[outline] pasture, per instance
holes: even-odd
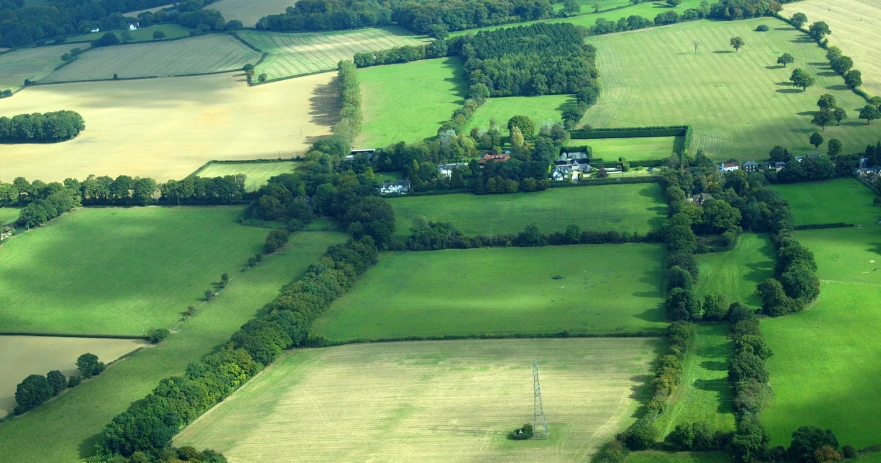
[[[40,80],[43,83],[112,79],[115,74],[120,78],[157,77],[164,77],[232,71],[241,69],[245,64],[254,63],[260,59],[261,54],[249,48],[229,35],[211,34],[176,41],[147,43],[95,48],[84,53],[76,60]]]
[[[616,138],[594,139],[571,139],[568,144],[572,146],[580,146],[587,145],[591,147],[593,158],[600,158],[607,162],[615,162],[618,158],[623,157],[629,161],[662,160],[680,152],[684,141],[682,137],[642,137],[638,138]]]
[[[390,27],[316,33],[281,33],[244,30],[236,33],[245,41],[268,55],[255,70],[255,75],[266,73],[269,80],[314,73],[324,71],[336,70],[339,60],[352,60],[355,53],[383,50],[395,47],[420,44],[425,41],[399,28]]]
[[[175,444],[220,450],[233,463],[255,460],[277,461],[295,453],[303,461],[317,462],[406,460],[413,461],[586,461],[609,439],[633,422],[638,400],[646,399],[645,379],[663,344],[658,338],[605,339],[482,340],[354,345],[321,349],[300,349],[289,353],[178,435]],[[549,441],[511,441],[505,434],[532,420],[533,397],[531,360],[538,360],[544,409],[550,430]]]
[[[153,41],[153,32],[160,31],[166,34],[165,39],[176,39],[190,36],[191,29],[172,23],[160,24],[148,27],[140,28],[134,31],[129,31],[134,42],[146,42]],[[91,42],[100,38],[107,32],[113,32],[122,41],[121,30],[114,30],[112,31],[104,31],[79,35],[67,38],[67,43]],[[136,17],[137,15],[129,12],[129,16]],[[150,9],[152,10],[161,9],[161,7]]]
[[[873,205],[873,199],[877,196],[870,188],[853,178],[840,178],[826,181],[796,184],[777,184],[772,186],[790,203],[795,225],[819,224],[828,223],[851,223],[857,225],[877,224],[881,214],[881,209]]]
[[[84,179],[90,174],[117,176],[121,174],[154,178],[158,181],[184,178],[210,160],[235,160],[261,158],[293,157],[305,151],[318,137],[328,135],[338,116],[338,98],[332,74],[315,75],[262,86],[245,88],[243,74],[226,74],[196,77],[36,86],[2,102],[3,115],[52,111],[61,108],[78,111],[85,119],[86,129],[77,138],[63,143],[4,145],[0,153],[4,180],[9,181],[18,176],[50,182],[72,177]],[[136,103],[130,95],[140,95]]]
[[[615,335],[638,333],[662,333],[666,328],[661,284],[662,276],[663,247],[652,244],[594,245],[530,248],[492,248],[384,254],[375,268],[363,276],[352,290],[338,299],[314,325],[313,331],[324,334],[332,341],[395,339],[411,337],[490,336],[511,336],[519,334],[553,334],[569,330],[572,334]]]
[[[262,0],[258,2],[246,0],[222,0],[215,3],[211,3],[207,8],[219,11],[223,16],[226,21],[235,20],[241,21],[245,27],[253,28],[261,17],[269,15],[281,14],[285,12],[286,8],[295,4],[296,0]]]
[[[523,115],[529,117],[535,125],[537,131],[544,121],[550,120],[557,123],[562,121],[562,111],[567,105],[575,104],[575,99],[568,95],[544,95],[546,96],[489,98],[484,105],[479,108],[465,126],[465,130],[469,131],[473,128],[489,128],[493,119],[498,125],[503,134],[508,135],[507,123],[510,118],[517,115]]]
[[[730,463],[734,461],[732,457],[724,452],[683,452],[641,451],[639,452],[633,452],[628,455],[624,463]]]
[[[362,93],[363,119],[361,134],[355,144],[360,147],[382,147],[402,141],[410,143],[435,136],[439,127],[452,116],[452,112],[463,105],[463,97],[467,92],[467,83],[462,76],[461,60],[457,58],[436,59],[416,61],[408,63],[365,68],[357,71]]]
[[[94,353],[103,363],[108,363],[145,345],[147,341],[129,339],[72,338],[60,337],[23,336],[0,336],[0,349],[4,354],[0,360],[0,418],[9,413],[16,407],[15,393],[17,384],[33,373],[43,375],[52,370],[60,370],[65,376],[80,375],[76,367],[76,358],[85,353]]]
[[[821,0],[810,0],[786,5],[782,14],[787,18],[798,12],[806,14],[810,22],[822,20],[828,24],[833,33],[829,38],[830,45],[838,46],[844,53],[853,59],[855,69],[861,70],[863,84],[862,88],[872,95],[881,95],[881,59],[874,44],[881,43],[881,3],[870,0],[839,0],[832,4]]]
[[[157,346],[143,350],[108,369],[95,381],[89,381],[20,418],[4,424],[0,436],[0,452],[11,461],[80,461],[91,454],[96,436],[115,415],[124,411],[133,401],[141,399],[153,389],[162,378],[183,373],[188,362],[198,359],[229,340],[230,336],[243,324],[256,316],[265,304],[277,296],[281,287],[302,275],[309,265],[319,259],[328,246],[345,241],[346,236],[338,233],[301,232],[293,235],[285,248],[267,257],[258,265],[243,273],[236,273],[230,284],[218,297],[182,326],[181,330]],[[71,425],[70,417],[76,417],[76,426]]]
[[[247,258],[261,251],[267,230],[239,225],[235,222],[242,209],[237,207],[152,207],[148,208],[84,208],[64,215],[44,226],[10,240],[0,251],[0,324],[6,332],[117,335],[142,335],[145,329],[172,327],[189,305],[197,305],[223,272],[234,275],[247,264]]]
[[[17,50],[6,53],[0,54],[0,91],[8,89],[14,91],[24,86],[24,79],[38,80],[53,71],[56,66],[62,64],[61,56],[74,47],[67,45],[40,47]],[[7,106],[8,102],[4,101],[3,107]]]
[[[265,162],[231,163],[213,162],[201,168],[192,174],[193,176],[208,177],[213,177],[242,174],[246,175],[245,187],[247,191],[255,191],[267,184],[270,178],[276,176],[286,173],[293,173],[297,164],[295,161],[269,161]]]
[[[511,233],[515,234],[524,230],[527,225],[535,222],[543,233],[564,232],[569,225],[576,224],[583,230],[633,232],[645,233],[663,226],[666,220],[666,206],[663,201],[659,185],[651,183],[561,188],[550,189],[542,192],[502,195],[483,195],[463,194],[394,198],[389,201],[395,211],[396,221],[396,236],[405,240],[411,233],[412,219],[420,216],[435,222],[450,222],[466,235]]]
[[[755,292],[757,285],[768,278],[773,277],[776,260],[775,250],[767,235],[747,233],[740,236],[735,248],[730,251],[696,255],[699,273],[699,278],[696,287],[696,295],[702,300],[706,294],[723,294],[729,303],[738,302],[756,308],[761,307],[761,300]]]
[[[795,237],[815,254],[822,293],[808,311],[780,318],[763,320],[761,326],[767,342],[774,354],[767,362],[775,397],[774,401],[761,417],[775,445],[788,443],[792,432],[800,425],[813,425],[833,430],[840,442],[853,445],[857,448],[878,444],[878,431],[881,427],[881,404],[878,400],[878,392],[881,387],[881,369],[877,361],[881,352],[876,336],[881,317],[877,304],[881,297],[881,245],[879,226],[858,228],[799,231]]]
[[[817,152],[808,142],[809,135],[820,128],[810,124],[820,94],[831,93],[848,113],[848,119],[839,126],[828,126],[822,134],[826,139],[837,138],[843,143],[844,152],[859,151],[881,138],[881,124],[868,125],[858,119],[859,110],[866,102],[844,86],[842,77],[829,70],[824,51],[803,33],[774,19],[762,18],[742,21],[724,22],[697,21],[678,25],[588,38],[588,42],[597,47],[597,64],[603,89],[597,104],[588,110],[583,121],[597,127],[616,127],[690,124],[694,132],[692,150],[703,149],[712,159],[725,160],[733,157],[742,161],[767,159],[769,150],[775,145],[785,146],[794,154]],[[801,68],[815,76],[817,84],[803,92],[792,87],[788,81],[793,68]],[[777,57],[786,51],[795,57],[795,63],[785,68],[776,64]],[[742,36],[747,44],[736,54],[729,44],[729,38]],[[770,24],[771,30],[763,33],[754,31],[759,24]],[[694,41],[700,42],[698,53],[694,52]]]
[[[726,322],[717,324],[694,324],[694,337],[690,348],[683,362],[683,372],[682,379],[667,408],[657,421],[656,426],[660,431],[660,436],[665,436],[674,430],[678,424],[700,421],[706,421],[714,431],[733,431],[735,427],[735,419],[732,404],[734,394],[728,379],[728,365],[733,352],[733,345],[729,337],[730,326]]]

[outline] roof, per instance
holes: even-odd
[[[753,167],[759,165],[754,161],[748,161],[743,164],[744,167],[750,166],[748,167]]]
[[[506,162],[511,159],[509,154],[497,154],[493,155],[487,154],[482,157],[479,162],[484,163],[491,160],[498,162]]]
[[[739,162],[730,162],[726,163],[722,163],[721,162],[720,167],[725,168],[738,167],[740,166]]]

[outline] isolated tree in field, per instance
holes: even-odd
[[[841,153],[842,148],[842,144],[840,140],[836,139],[830,139],[827,144],[827,153],[831,156],[836,156]]]
[[[810,144],[811,144],[817,148],[824,142],[824,139],[822,135],[816,132],[812,133],[809,139]]]
[[[730,39],[730,44],[736,51],[737,52],[745,43],[742,37],[734,37]]]
[[[794,69],[791,75],[790,80],[794,86],[803,88],[803,91],[805,91],[807,87],[814,85],[815,81],[814,77],[809,74],[805,71],[800,68]]]
[[[831,35],[831,31],[827,23],[819,21],[812,24],[811,25],[808,30],[808,34],[814,39],[819,41],[823,39],[826,35]]]
[[[799,29],[809,21],[805,14],[801,13],[795,13],[791,18],[789,22],[796,28]]]
[[[682,3],[682,0],[666,0],[666,2],[669,6],[674,7],[675,7]]]
[[[828,108],[824,108],[815,114],[811,122],[813,124],[819,126],[825,131],[825,126],[829,124],[833,118],[832,113]]]
[[[787,53],[783,53],[777,60],[777,64],[780,64],[784,66],[782,67],[786,67],[786,65],[794,62],[794,58],[791,54]]]
[[[592,6],[593,10],[594,8],[594,13],[597,13],[602,7],[603,6],[598,3],[594,3]]]
[[[244,65],[242,69],[244,72],[246,76],[247,81],[250,85],[252,78],[255,72],[254,67],[254,65],[249,63],[249,64]]]
[[[261,73],[258,77],[258,82],[263,83],[267,80],[267,74],[265,73]]]
[[[696,55],[698,53],[699,45],[700,47],[700,42],[694,39],[693,44]]]
[[[845,83],[849,88],[854,89],[862,85],[861,74],[860,70],[851,70],[844,74],[844,79]]]
[[[631,3],[635,5],[638,5],[641,1],[642,0],[630,0],[630,4]]]
[[[51,370],[46,376],[48,381],[50,385],[53,389],[53,395],[57,395],[67,388],[68,381],[64,374],[57,370]]]
[[[90,353],[86,353],[79,357],[76,362],[77,367],[81,373],[83,378],[88,378],[100,374],[105,368],[104,362],[99,362],[98,356]]]
[[[867,120],[867,126],[873,120],[881,118],[881,111],[879,111],[877,107],[871,105],[867,105],[860,111],[859,118]]]
[[[166,33],[160,30],[158,30],[153,32],[152,36],[154,40],[161,40],[165,38],[166,38]]]
[[[843,108],[837,107],[833,110],[832,114],[838,125],[840,125],[841,121],[847,119],[847,113],[845,109]]]
[[[578,0],[564,0],[563,4],[564,4],[562,11],[565,15],[570,16],[580,14],[581,10],[581,5]]]
[[[832,95],[827,93],[822,95],[817,101],[817,105],[821,110],[826,109],[830,110],[834,109],[837,105],[836,98]]]
[[[66,63],[71,61],[75,58],[69,53],[64,53],[61,57],[62,61]]]
[[[46,377],[39,375],[30,375],[17,385],[15,397],[20,407],[16,407],[16,414],[22,413],[42,404],[53,396],[53,389]]]

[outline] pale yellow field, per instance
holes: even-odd
[[[830,27],[832,33],[829,37],[830,44],[837,46],[854,61],[854,68],[862,72],[863,88],[872,95],[881,95],[881,54],[879,48],[881,41],[881,0],[837,0],[833,3],[826,0],[809,0],[785,4],[783,13],[787,18],[798,11],[808,16],[809,24],[818,21],[825,21]]]
[[[8,89],[14,91],[23,86],[24,79],[37,80],[52,72],[54,68],[62,63],[61,56],[74,47],[87,48],[89,44],[80,44],[76,45],[64,45],[32,48],[13,51],[0,55],[0,91]],[[9,99],[0,100],[0,112],[4,108]]]
[[[30,144],[4,145],[0,153],[0,179],[9,181],[18,176],[46,181],[58,181],[70,177],[83,179],[90,174],[116,176],[121,174],[152,177],[159,181],[184,178],[209,160],[293,157],[301,153],[319,137],[329,135],[338,113],[335,73],[320,74],[248,88],[241,73],[194,77],[37,86],[29,88],[11,98],[0,100],[0,115],[6,116],[37,111],[43,112],[64,109],[77,111],[85,118],[86,130],[73,140],[55,144]]]
[[[141,340],[23,336],[0,336],[0,350],[3,354],[0,358],[0,418],[13,410],[17,404],[14,397],[17,384],[33,373],[44,375],[52,370],[59,370],[68,377],[79,374],[75,363],[77,358],[84,353],[92,353],[98,356],[100,361],[108,363],[147,344]]]
[[[174,444],[219,450],[232,462],[283,461],[295,456],[297,461],[321,462],[358,461],[586,461],[599,447],[635,420],[636,395],[644,399],[646,380],[663,340],[642,338],[596,339],[480,340],[367,344],[293,351],[179,434]],[[533,387],[531,360],[539,361],[544,408],[552,437],[546,441],[517,442],[506,439],[506,432],[532,421]]]

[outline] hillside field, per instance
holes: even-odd
[[[842,77],[829,70],[824,51],[803,33],[772,17],[739,21],[698,21],[672,26],[592,37],[587,41],[597,47],[597,64],[603,89],[597,104],[588,110],[583,121],[597,127],[616,127],[690,124],[694,132],[692,150],[703,149],[712,159],[725,160],[733,157],[742,161],[767,159],[769,150],[775,145],[783,145],[796,155],[817,152],[808,142],[809,135],[820,128],[810,124],[820,94],[831,93],[848,113],[848,119],[839,126],[828,126],[822,135],[827,139],[836,138],[843,142],[844,152],[860,151],[881,137],[881,124],[868,125],[858,119],[859,110],[866,102],[844,86]],[[793,68],[802,68],[817,78],[817,84],[803,92],[792,87],[788,81]],[[786,51],[795,57],[795,63],[785,68],[776,64],[777,57]],[[730,37],[742,36],[746,45],[736,54],[729,44]],[[769,32],[754,32],[759,24],[769,24]],[[696,40],[701,43],[697,55],[692,44]]]
[[[562,111],[567,105],[575,104],[575,99],[568,95],[546,95],[542,96],[489,98],[484,105],[479,108],[465,126],[465,130],[469,131],[473,128],[489,128],[494,118],[504,136],[508,134],[507,123],[510,118],[517,115],[523,115],[529,117],[535,125],[537,131],[545,121],[562,122]]]
[[[570,139],[568,146],[582,146],[587,145],[591,147],[593,158],[600,158],[607,162],[616,162],[621,156],[630,161],[655,160],[662,160],[680,152],[683,142],[683,137],[676,137],[649,137],[627,138],[583,139]]]
[[[166,36],[164,40],[181,38],[190,36],[191,29],[172,23],[158,24],[153,26],[140,28],[134,31],[129,31],[134,42],[146,42],[153,41],[153,33],[157,31],[165,32]],[[84,34],[67,38],[67,43],[91,42],[100,38],[107,32],[113,32],[122,41],[121,30],[114,30],[112,31],[101,31],[97,33],[92,33]],[[136,18],[138,13],[148,10],[141,10],[140,12],[128,13],[125,15]],[[162,7],[149,9],[150,10],[156,10]]]
[[[259,19],[264,16],[284,13],[286,8],[295,4],[295,0],[262,0],[258,1],[246,0],[222,0],[215,3],[211,3],[207,8],[219,11],[223,16],[226,21],[235,20],[241,21],[246,28],[254,28]]]
[[[231,463],[259,460],[277,461],[295,453],[303,461],[317,462],[406,460],[411,461],[587,461],[607,440],[633,422],[638,400],[646,398],[645,379],[663,344],[659,338],[615,339],[479,340],[355,345],[320,349],[300,349],[289,353],[174,438],[175,444],[214,448],[226,455]],[[506,433],[532,420],[533,398],[532,359],[538,360],[544,409],[550,429],[550,440],[519,442],[506,439]]]
[[[142,335],[144,330],[159,327],[170,329],[189,305],[198,305],[206,290],[226,272],[233,276],[247,264],[247,258],[260,250],[268,230],[238,225],[235,221],[242,209],[238,207],[188,207],[174,208],[152,207],[148,208],[84,208],[65,214],[42,227],[10,240],[0,251],[0,324],[6,332],[24,332],[121,335]]]
[[[467,83],[462,76],[461,60],[457,58],[440,58],[442,59],[423,60],[402,64],[371,67],[358,70],[358,77],[362,92],[363,121],[361,134],[355,143],[359,147],[379,148],[402,141],[412,143],[436,135],[439,127],[452,116],[452,112],[463,105],[463,97],[467,92]]]
[[[819,182],[792,184],[777,184],[772,186],[790,203],[795,225],[834,223],[851,223],[857,225],[877,224],[881,216],[881,209],[873,204],[873,198],[877,196],[870,188],[853,178],[840,178]]]
[[[533,248],[492,248],[384,254],[375,268],[363,276],[352,290],[337,300],[315,324],[312,331],[324,334],[332,341],[487,335],[552,334],[568,330],[575,334],[593,334],[663,333],[666,328],[663,308],[662,275],[663,247],[653,244],[608,244]]]
[[[274,161],[270,162],[228,163],[221,163],[213,162],[201,168],[192,174],[193,176],[208,177],[213,177],[242,174],[246,175],[246,179],[245,183],[247,191],[255,191],[267,184],[270,178],[276,176],[286,173],[293,173],[297,164],[295,161]]]
[[[879,443],[877,430],[881,428],[881,404],[878,400],[878,392],[881,388],[881,368],[877,360],[881,354],[881,346],[876,340],[876,328],[881,322],[877,301],[881,300],[881,272],[876,271],[881,265],[881,227],[874,225],[861,228],[798,231],[795,238],[815,254],[821,286],[820,298],[805,312],[780,318],[763,320],[761,327],[769,346],[775,353],[767,362],[775,398],[770,407],[760,417],[772,438],[772,445],[788,443],[792,432],[800,425],[813,425],[833,430],[839,441],[860,448]]]
[[[17,50],[6,53],[0,54],[0,91],[8,89],[14,91],[24,86],[24,79],[37,80],[52,72],[54,68],[62,63],[61,56],[69,51],[74,46],[64,45],[41,47]],[[6,101],[3,106],[7,106]]]
[[[466,235],[511,233],[515,234],[524,230],[527,225],[535,223],[543,233],[562,232],[570,225],[577,224],[582,230],[632,232],[646,233],[662,226],[666,221],[666,208],[658,184],[646,183],[563,188],[554,188],[541,192],[501,195],[484,195],[462,194],[411,197],[389,199],[396,216],[396,236],[405,240],[411,233],[412,218],[421,216],[436,222],[450,222]]]
[[[706,294],[723,294],[729,303],[738,302],[756,308],[761,307],[761,300],[755,293],[757,285],[763,281],[774,276],[774,269],[776,262],[775,250],[767,235],[747,233],[740,236],[734,250],[729,251],[696,255],[699,273],[696,294],[702,301]]]
[[[13,220],[16,220],[19,216],[20,211],[16,208],[0,208],[0,225],[3,225]]]
[[[96,437],[112,418],[126,409],[131,403],[144,397],[165,377],[184,373],[187,363],[198,359],[228,341],[233,332],[257,315],[264,305],[276,297],[283,286],[300,277],[309,265],[319,259],[328,246],[342,242],[347,238],[342,233],[294,233],[286,247],[267,257],[255,267],[236,276],[214,301],[202,307],[197,315],[182,325],[182,329],[160,344],[140,352],[111,367],[96,380],[87,382],[24,416],[3,424],[0,434],[0,452],[11,461],[81,461],[92,454]],[[71,425],[71,417],[75,417],[76,425]]]
[[[164,77],[238,70],[247,63],[256,63],[262,55],[228,35],[211,34],[175,41],[146,43],[96,48],[83,53],[78,59],[40,80],[41,83],[110,79],[116,74],[121,78],[150,77]]]
[[[12,98],[3,100],[1,115],[53,111],[63,108],[79,112],[85,120],[86,130],[72,140],[61,143],[4,145],[0,153],[3,180],[9,181],[18,176],[50,182],[72,177],[84,180],[89,174],[117,176],[121,174],[154,178],[158,181],[184,178],[210,160],[236,160],[261,158],[294,157],[304,152],[318,136],[330,135],[330,128],[338,118],[338,97],[333,74],[315,75],[257,87],[245,88],[243,75],[226,74],[183,78],[83,83],[31,87]]]
[[[401,46],[422,44],[423,40],[400,28],[390,27],[316,33],[282,33],[244,30],[237,33],[243,40],[262,51],[269,54],[255,70],[255,76],[265,72],[270,80],[325,71],[336,70],[339,60],[352,60],[354,53],[382,50]]]

